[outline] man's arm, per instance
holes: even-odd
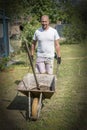
[[[35,41],[33,40],[31,47],[31,54],[33,57],[35,49],[37,41]]]
[[[55,48],[57,55],[57,57],[61,57],[60,51],[60,47],[59,40],[55,40]]]
[[[61,62],[61,58],[60,47],[59,40],[55,40],[55,48],[57,55],[57,63],[60,64]]]

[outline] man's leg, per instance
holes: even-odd
[[[45,67],[45,66],[44,62],[39,62],[37,63],[36,64],[36,73],[42,73],[42,74],[46,72]]]
[[[50,60],[46,61],[46,67],[45,65],[46,69],[47,74],[53,74],[53,59],[48,59]]]

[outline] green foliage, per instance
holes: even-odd
[[[81,23],[78,24],[74,23],[76,24],[71,24],[65,27],[63,31],[64,36],[66,39],[67,43],[71,44],[74,43],[79,43],[83,42],[87,40],[87,29],[83,29],[86,28],[87,28],[85,24],[79,24]]]
[[[87,13],[86,8],[87,6],[87,2],[82,2],[78,3],[79,4],[72,6],[74,5],[67,6],[69,7],[65,10],[69,10],[68,11],[67,13],[69,17],[68,18],[68,26],[65,26],[64,31],[63,29],[63,34],[66,39],[67,43],[71,44],[74,43],[74,44],[77,43],[86,43],[87,39],[87,25],[86,27],[87,21],[87,16],[85,14]]]
[[[34,3],[37,3],[35,4],[33,4],[33,6],[31,10],[31,14],[32,12],[33,16],[37,16],[37,19],[40,20],[40,17],[45,14],[48,15],[49,15],[49,16],[51,20],[51,22],[56,22],[57,20],[58,15],[57,10],[58,10],[57,3],[53,2],[55,1],[49,0],[38,0],[40,1],[36,0],[33,0]]]
[[[1,9],[3,4],[4,6],[4,7],[6,15],[10,17],[10,20],[22,18],[25,20],[26,20],[30,17],[36,17],[37,20],[40,20],[40,17],[45,14],[49,15],[49,16],[51,20],[52,23],[57,22],[57,20],[61,17],[63,16],[60,14],[64,14],[62,13],[59,14],[58,10],[59,11],[61,7],[61,5],[55,1],[51,0],[33,0],[31,1],[27,0],[19,1],[21,0],[16,0],[14,1],[10,0],[6,2],[5,3],[5,4],[9,6],[5,6],[3,1],[4,0],[1,0],[1,5],[0,7]]]
[[[2,57],[4,58],[0,58],[0,71],[1,71],[5,70],[7,66],[7,61],[8,63],[9,59],[8,57]]]
[[[32,19],[33,17],[32,24],[29,22],[24,24],[24,29],[23,34],[28,40],[30,45],[31,43],[32,35],[37,27],[39,22],[36,21],[40,21],[40,17],[45,14],[49,16],[51,23],[57,23],[58,21],[62,21],[62,22],[70,24],[70,26],[67,26],[64,30],[64,35],[66,38],[68,42],[72,43],[76,43],[81,41],[84,40],[86,41],[87,39],[87,26],[86,28],[87,20],[87,2],[85,1],[78,1],[77,4],[73,4],[72,1],[66,0],[62,0],[58,2],[57,0],[23,0],[24,1],[19,0],[11,1],[13,0],[6,1],[4,4],[3,0],[1,0],[0,7],[1,10],[4,5],[4,7],[5,11],[7,16],[8,16],[12,19],[16,18],[17,19],[22,19],[22,24],[24,19],[24,21],[30,21],[31,17]],[[9,6],[5,6],[5,4],[7,5]],[[33,23],[37,22],[36,23],[36,24]]]
[[[75,10],[73,10],[71,2],[69,1],[64,2],[64,1],[59,2],[61,3],[57,3],[57,8],[56,12],[58,15],[58,16],[57,20],[67,23],[69,23],[73,12]]]
[[[26,23],[24,23],[23,27],[24,25],[24,29],[21,35],[22,39],[22,48],[25,49],[25,44],[24,43],[26,38],[28,42],[28,46],[30,47],[32,42],[32,39],[35,31],[39,26],[40,28],[40,24],[34,17],[30,22]]]

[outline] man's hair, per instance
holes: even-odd
[[[49,16],[47,15],[42,15],[41,18],[41,20],[44,16],[45,17],[49,20]]]

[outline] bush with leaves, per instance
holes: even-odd
[[[35,30],[40,27],[40,23],[34,19],[31,19],[33,20],[27,23],[24,23],[23,28],[24,28],[21,35],[22,41],[22,49],[25,50],[25,43],[24,45],[25,39],[28,41],[28,46],[31,47],[32,40]]]
[[[87,43],[86,40],[87,42],[87,14],[86,16],[87,12],[87,8],[86,10],[87,4],[87,2],[86,1],[82,2],[83,1],[79,2],[78,3],[78,4],[70,6],[69,6],[68,10],[69,9],[67,13],[67,15],[70,9],[71,14],[69,18],[69,26],[67,26],[65,27],[63,32],[64,34],[64,36],[69,44],[72,43]]]
[[[81,43],[86,41],[87,39],[87,29],[85,28],[87,28],[86,24],[84,24],[80,22],[78,24],[76,23],[72,23],[67,25],[69,26],[65,26],[63,30],[63,34],[66,39],[67,43],[70,44]]]
[[[1,71],[5,70],[7,66],[7,61],[8,63],[9,59],[8,57],[1,57],[0,60],[0,71]]]

